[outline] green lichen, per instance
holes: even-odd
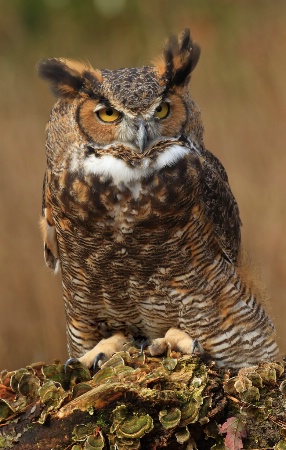
[[[139,354],[135,348],[116,354],[93,376],[77,362],[72,362],[65,371],[64,365],[57,363],[50,365],[37,364],[11,372],[3,371],[1,375],[2,395],[0,402],[0,417],[2,424],[0,439],[0,448],[11,448],[22,436],[5,427],[14,419],[20,420],[22,414],[29,409],[33,423],[33,431],[27,426],[23,432],[34,433],[39,425],[44,423],[49,415],[52,421],[58,417],[63,421],[80,410],[81,421],[70,433],[70,444],[74,450],[111,449],[137,449],[150,448],[155,438],[158,449],[174,445],[191,448],[200,445],[203,438],[203,448],[219,450],[223,448],[225,436],[220,434],[218,425],[222,425],[230,417],[236,417],[246,424],[245,448],[261,448],[274,447],[278,450],[284,450],[284,441],[283,430],[286,426],[284,419],[286,403],[285,393],[286,391],[284,367],[276,363],[268,364],[264,363],[253,368],[242,369],[236,374],[219,369],[212,364],[203,363],[196,355],[182,355],[170,351],[166,357],[159,358]]]

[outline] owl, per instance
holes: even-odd
[[[150,66],[112,70],[92,68],[89,64],[61,58],[46,59],[39,63],[39,75],[48,81],[58,99],[52,110],[47,129],[46,147],[47,167],[44,180],[42,229],[46,264],[55,271],[61,270],[69,355],[89,367],[96,361],[99,365],[117,351],[124,349],[131,340],[145,339],[149,344],[148,350],[153,356],[164,352],[167,346],[184,353],[192,353],[196,345],[220,366],[237,368],[275,359],[278,353],[273,325],[259,302],[253,284],[249,282],[240,257],[241,238],[239,210],[228,183],[228,177],[222,164],[203,144],[203,126],[199,109],[189,94],[190,76],[199,59],[200,47],[191,39],[189,30],[185,30],[179,38],[174,36],[169,39],[161,57]]]

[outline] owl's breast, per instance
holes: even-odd
[[[174,228],[188,219],[196,197],[196,188],[198,181],[198,174],[195,166],[191,164],[189,158],[183,157],[171,165],[166,165],[157,170],[147,169],[147,164],[142,163],[138,166],[128,166],[121,160],[113,158],[115,167],[111,173],[101,172],[97,173],[93,170],[87,170],[71,171],[67,168],[59,174],[51,176],[51,191],[53,210],[58,219],[58,228],[61,229],[60,220],[68,222],[70,227],[87,232],[97,233],[101,230],[102,234],[111,233],[115,239],[117,234],[130,234],[139,229],[142,235],[149,230],[160,229],[165,232]]]
[[[119,182],[111,176],[107,177],[101,174],[88,173],[65,170],[59,175],[53,174],[50,181],[51,202],[61,257],[61,263],[68,271],[74,259],[80,259],[82,266],[86,265],[84,272],[96,273],[104,267],[106,272],[111,271],[119,276],[119,279],[127,278],[133,273],[140,272],[145,282],[159,267],[176,266],[180,257],[182,268],[186,261],[185,247],[189,253],[189,239],[188,234],[192,232],[194,211],[196,210],[196,192],[198,181],[198,173],[192,161],[188,158],[181,158],[174,164],[165,166],[142,177],[128,178]],[[184,233],[186,227],[189,231]],[[177,254],[180,247],[180,255]]]

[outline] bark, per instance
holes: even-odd
[[[278,363],[262,363],[255,367],[242,369],[237,373],[217,368],[214,364],[202,360],[196,355],[183,356],[174,352],[163,358],[147,357],[133,350],[115,354],[95,375],[76,362],[66,368],[58,362],[51,365],[40,363],[12,372],[2,371],[0,378],[0,448],[33,449],[49,450],[54,449],[113,449],[200,449],[263,449],[267,448],[286,449],[286,419],[285,415],[286,397],[286,383],[284,366]]]

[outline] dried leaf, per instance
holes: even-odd
[[[12,389],[4,385],[0,384],[0,399],[4,399],[12,401],[15,399],[15,394],[12,390]]]
[[[226,434],[224,441],[226,450],[239,450],[243,449],[242,438],[246,437],[246,433],[245,426],[244,422],[239,418],[235,417],[229,417],[226,421],[220,428],[220,432]]]

